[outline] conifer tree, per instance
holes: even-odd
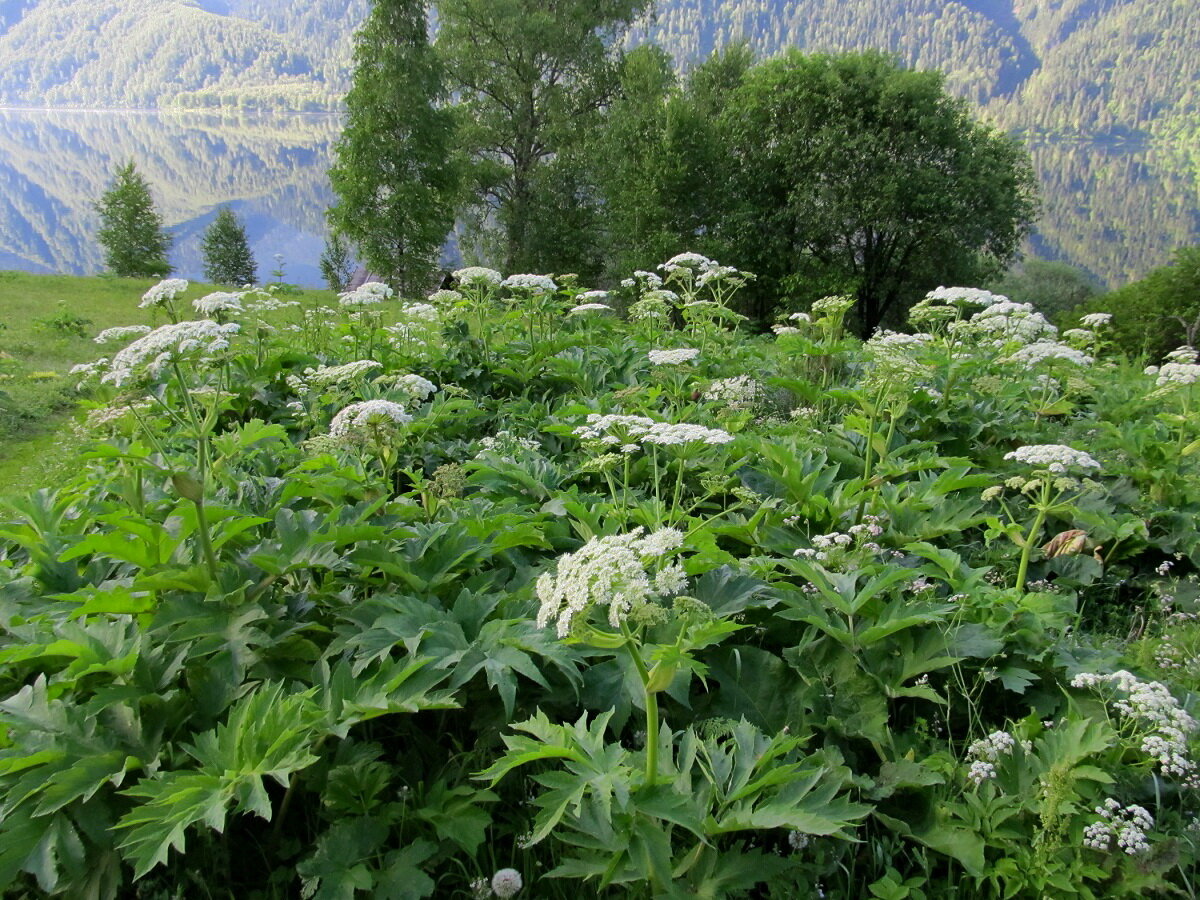
[[[148,183],[137,170],[134,161],[116,168],[112,184],[93,207],[102,219],[98,239],[104,249],[106,266],[116,275],[126,277],[163,276],[173,271],[167,259],[172,237],[164,230],[162,216],[155,210]]]
[[[205,278],[212,283],[238,286],[256,283],[256,265],[243,224],[228,206],[223,206],[202,237],[201,244],[204,261]]]
[[[458,168],[453,161],[454,121],[451,111],[438,105],[445,94],[442,70],[429,45],[425,4],[416,0],[374,0],[369,16],[356,37],[355,68],[352,87],[346,98],[346,124],[329,177],[340,202],[330,210],[330,224],[357,245],[368,267],[404,291],[424,290],[432,276],[440,248],[451,228],[459,181]]]

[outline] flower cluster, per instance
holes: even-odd
[[[680,302],[680,298],[673,291],[662,289],[656,289],[648,292],[630,308],[629,315],[631,320],[641,322],[665,322],[670,315],[672,307],[677,306]]]
[[[145,325],[114,326],[102,331],[95,337],[94,342],[98,344],[103,344],[140,337],[149,333],[153,329]]]
[[[332,386],[341,385],[363,378],[370,373],[383,367],[381,363],[371,360],[359,360],[335,366],[323,366],[305,369],[301,375],[291,375],[286,378],[287,384],[296,395],[304,396],[314,389],[318,390]]]
[[[685,423],[674,424],[655,421],[643,416],[589,414],[585,424],[574,429],[574,434],[585,441],[595,441],[606,447],[620,447],[623,452],[633,452],[639,449],[639,443],[659,445],[677,445],[696,442],[712,445],[724,444],[733,441],[733,435],[720,429]]]
[[[688,362],[696,358],[699,354],[699,350],[692,348],[680,348],[667,350],[651,350],[648,354],[649,361],[654,365],[676,365]]]
[[[169,304],[187,289],[189,285],[188,280],[171,278],[163,280],[149,289],[143,296],[142,300],[139,304],[139,308],[163,307]]]
[[[719,266],[716,262],[700,254],[692,252],[686,252],[674,256],[666,262],[659,265],[658,268],[669,276],[684,272],[697,273],[703,273],[713,270]]]
[[[1072,686],[1078,688],[1098,688],[1103,685],[1111,686],[1117,692],[1109,700],[1109,706],[1131,722],[1146,730],[1139,749],[1157,763],[1162,774],[1186,779],[1189,785],[1197,780],[1196,763],[1190,758],[1188,744],[1190,735],[1196,731],[1200,724],[1179,705],[1166,686],[1159,682],[1144,682],[1124,669],[1110,674],[1081,673],[1071,680]]]
[[[1168,362],[1152,371],[1147,370],[1148,374],[1157,375],[1156,382],[1157,387],[1178,386],[1185,386],[1195,384],[1200,376],[1200,365],[1194,363]]]
[[[1004,459],[1023,463],[1047,469],[1051,474],[1065,474],[1069,468],[1097,471],[1101,468],[1099,463],[1087,453],[1075,450],[1068,446],[1056,444],[1027,445],[1005,454]]]
[[[604,303],[598,302],[589,302],[576,305],[567,312],[570,314],[580,314],[592,312],[613,312],[612,307]]]
[[[545,627],[554,620],[559,638],[567,638],[575,621],[579,619],[593,606],[607,607],[609,625],[618,629],[633,611],[645,606],[653,600],[678,595],[686,586],[686,576],[680,564],[664,564],[664,558],[682,546],[683,534],[675,529],[661,529],[645,535],[645,528],[639,527],[630,533],[592,538],[581,549],[558,558],[555,574],[543,573],[537,580],[536,591],[540,604],[537,620],[538,627]]]
[[[815,535],[810,538],[811,547],[797,549],[793,555],[802,558],[811,559],[822,564],[831,564],[842,561],[848,551],[860,548],[872,553],[880,552],[881,548],[873,539],[883,534],[880,516],[864,516],[863,522],[852,526],[845,532],[837,532]],[[786,519],[785,524],[796,524],[798,520]]]
[[[347,308],[360,307],[378,304],[393,297],[394,293],[390,287],[380,282],[366,282],[354,291],[346,292],[338,295],[338,300],[340,305]]]
[[[1119,802],[1108,797],[1103,804],[1094,808],[1100,819],[1084,829],[1084,846],[1100,851],[1108,851],[1114,838],[1120,849],[1130,856],[1148,852],[1150,848],[1146,833],[1154,827],[1154,820],[1146,809],[1137,805],[1122,807]]]
[[[537,295],[554,294],[557,290],[557,285],[552,277],[543,275],[527,274],[517,274],[506,277],[501,283],[502,286],[511,290],[527,292]]]
[[[215,316],[225,313],[243,313],[242,293],[220,292],[213,292],[201,298],[194,300],[192,304],[194,309],[203,316]]]
[[[991,307],[999,303],[1007,302],[1008,298],[982,289],[965,287],[950,287],[940,286],[926,294],[925,300],[931,303],[939,303],[958,308],[974,306]]]
[[[1096,329],[1106,326],[1111,322],[1112,314],[1100,312],[1098,313],[1093,313],[1083,316],[1080,323],[1087,328]]]
[[[414,374],[406,374],[394,379],[394,389],[404,393],[411,399],[415,401],[424,401],[438,391],[438,386],[421,376]]]
[[[1017,744],[1016,739],[1006,731],[994,731],[985,738],[974,741],[967,749],[967,759],[972,760],[966,777],[977,787],[987,780],[996,778],[996,764],[1003,756],[1010,755]]]
[[[499,286],[503,280],[501,274],[493,269],[477,266],[471,266],[457,270],[452,273],[454,279],[458,282],[460,286],[490,288]]]
[[[410,423],[412,418],[401,405],[390,401],[377,399],[354,403],[344,408],[335,415],[330,425],[329,434],[335,439],[346,440],[358,437],[370,436],[381,431],[392,431],[398,426]]]
[[[540,444],[535,440],[518,436],[506,430],[500,430],[493,436],[485,436],[479,440],[479,451],[476,455],[477,459],[486,454],[494,455],[506,462],[512,463],[518,455],[537,452],[541,450]]]
[[[156,380],[169,365],[186,360],[207,361],[229,347],[229,342],[240,329],[237,324],[222,324],[209,320],[197,320],[163,325],[139,338],[117,353],[101,378],[102,382],[120,387],[128,382],[143,378]]]
[[[977,313],[969,320],[960,324],[954,332],[966,334],[983,343],[990,343],[995,346],[1003,346],[1011,342],[1027,344],[1043,340],[1054,340],[1057,336],[1057,329],[1029,304],[1000,300]]]
[[[460,292],[454,290],[444,289],[433,292],[428,298],[429,304],[436,306],[454,306],[463,302],[464,298]]]
[[[1063,361],[1073,365],[1084,367],[1092,365],[1094,358],[1066,344],[1050,340],[1037,340],[1020,348],[999,362],[1009,364],[1015,364],[1030,367],[1049,361]]]
[[[662,287],[663,281],[661,277],[653,272],[641,270],[636,270],[632,278],[626,278],[621,281],[621,286],[627,289],[631,289],[635,287],[639,287],[645,290],[654,290]]]
[[[757,405],[765,398],[766,388],[762,383],[747,375],[742,375],[715,381],[704,391],[703,400],[724,403],[729,409],[747,409]]]

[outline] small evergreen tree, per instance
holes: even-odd
[[[330,290],[337,292],[344,291],[352,276],[355,264],[352,257],[350,243],[340,231],[332,229],[327,237],[325,246],[319,261],[320,271]]]
[[[256,264],[249,246],[245,228],[234,212],[227,206],[223,206],[202,237],[201,245],[205,264],[204,270],[206,279],[215,284],[234,285],[248,285],[256,282]]]
[[[104,249],[106,266],[116,275],[126,277],[163,276],[173,271],[167,259],[172,237],[164,229],[161,215],[155,210],[148,183],[136,169],[134,161],[116,168],[113,182],[94,207],[102,220],[98,238]]]

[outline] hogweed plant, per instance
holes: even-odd
[[[1087,453],[1061,444],[1026,445],[1008,453],[1004,458],[1033,469],[1029,475],[1015,475],[1000,484],[987,488],[984,492],[984,501],[999,500],[1008,521],[993,520],[992,528],[998,534],[1005,534],[1021,549],[1014,585],[1018,594],[1025,590],[1029,565],[1043,528],[1050,516],[1067,517],[1085,493],[1099,490],[1099,484],[1087,477],[1100,471],[1101,465]],[[1027,526],[1021,524],[1023,518],[1019,511],[1022,507],[1034,516]]]

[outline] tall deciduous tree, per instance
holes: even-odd
[[[235,285],[248,285],[256,282],[256,266],[244,226],[233,211],[227,206],[222,206],[202,237],[201,244],[206,279],[214,284]]]
[[[347,121],[329,177],[340,202],[329,211],[332,227],[354,241],[370,269],[392,281],[402,292],[426,288],[435,268],[438,252],[451,228],[460,179],[454,156],[454,119],[452,111],[438,104],[446,97],[442,69],[429,43],[425,3],[414,0],[374,0],[369,16],[356,38],[354,81],[346,99]]]
[[[571,232],[588,219],[588,186],[568,161],[574,140],[596,125],[596,116],[616,86],[615,42],[632,20],[650,5],[651,0],[445,0],[437,3],[439,30],[437,45],[459,96],[463,120],[463,143],[476,161],[475,184],[482,199],[495,212],[503,231],[502,264],[509,272],[534,269],[548,257],[546,217],[561,215]],[[542,171],[553,161],[558,168],[555,172]]]
[[[1013,257],[1036,214],[1036,183],[1026,151],[1014,140],[971,119],[963,102],[946,94],[940,74],[905,70],[884,54],[806,55],[795,52],[752,68],[724,116],[724,131],[738,165],[729,196],[738,198],[723,226],[738,248],[733,261],[791,290],[849,291],[857,295],[859,324],[866,335],[888,314],[940,283],[976,283]]]
[[[155,209],[148,182],[137,170],[134,162],[130,161],[116,169],[112,183],[94,207],[102,220],[98,238],[104,249],[106,265],[115,275],[129,277],[162,276],[172,271],[168,257],[171,239],[163,226],[162,216]]]

